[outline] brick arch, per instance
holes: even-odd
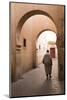
[[[17,29],[17,32],[20,33],[21,29],[23,26],[26,20],[32,16],[34,15],[44,15],[50,18],[53,22],[55,24],[54,20],[51,15],[48,14],[47,12],[41,10],[32,10],[32,11],[30,11],[23,15],[19,21],[16,29]],[[56,26],[56,25],[55,25]]]

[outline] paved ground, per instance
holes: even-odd
[[[49,95],[56,94],[64,94],[64,82],[62,81],[58,81],[57,75],[58,75],[57,71],[58,73],[56,65],[56,61],[54,61],[54,63],[52,73],[52,79],[50,80],[46,80],[45,72],[44,67],[44,65],[43,64],[39,64],[37,68],[30,71],[23,75],[22,78],[17,81],[18,82],[12,83],[12,96],[36,96],[43,95],[47,95],[51,94]]]

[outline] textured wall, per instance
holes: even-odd
[[[11,50],[12,66],[12,70],[13,74],[12,78],[16,79],[16,74],[18,73],[17,77],[18,76],[20,76],[25,72],[34,67],[35,67],[36,53],[36,41],[37,37],[41,32],[41,31],[49,29],[54,31],[57,32],[57,37],[59,33],[60,34],[64,34],[64,6],[58,6],[54,5],[56,6],[50,5],[41,5],[25,4],[15,3],[11,3]],[[27,13],[33,10],[38,10],[46,12],[49,16],[45,16],[42,14],[39,15],[41,16],[36,15],[32,17],[32,15],[28,20],[26,16],[26,19],[27,19],[24,24],[21,22],[24,22],[25,19],[22,19],[23,16]],[[21,45],[20,51],[16,52],[16,46],[17,44]],[[27,43],[26,47],[23,47],[23,41],[24,37],[26,39]],[[21,28],[22,23],[24,25]],[[61,55],[59,51],[58,50],[59,54],[60,55]],[[57,45],[59,41],[60,40],[58,40]],[[18,62],[18,58],[20,59]],[[60,60],[59,63],[61,60],[60,58]],[[59,49],[59,46],[58,47]]]

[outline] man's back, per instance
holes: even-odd
[[[44,65],[45,69],[47,80],[49,75],[49,78],[51,78],[52,66],[52,58],[50,57],[49,50],[47,50],[45,56],[44,54],[43,63],[45,66]]]
[[[43,60],[44,65],[45,64],[49,64],[52,65],[52,60],[49,54],[45,54]]]

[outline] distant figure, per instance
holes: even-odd
[[[43,63],[45,68],[46,76],[47,80],[49,75],[50,80],[51,79],[52,67],[52,59],[49,53],[49,50],[47,50],[45,56],[44,54]]]

